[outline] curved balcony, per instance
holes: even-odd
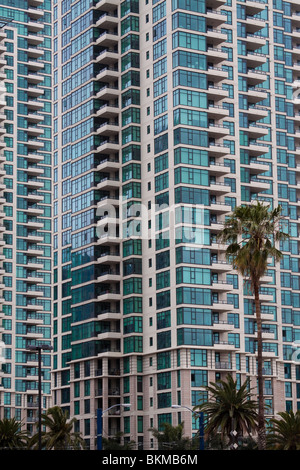
[[[30,19],[27,24],[28,31],[29,33],[32,32],[36,33],[41,32],[44,28],[44,23],[36,21],[37,20],[31,19]],[[44,12],[41,10],[38,11],[42,11],[44,15]]]
[[[247,148],[250,157],[255,157],[268,153],[269,149],[269,148],[267,145],[260,142],[252,141],[250,140]]]
[[[249,50],[253,50],[253,51],[262,47],[266,44],[266,39],[265,37],[249,33],[243,40],[246,43],[248,51]]]
[[[221,29],[213,28],[207,28],[206,34],[207,42],[208,42],[214,45],[218,45],[222,43],[227,41],[227,34],[224,33]]]
[[[210,123],[208,129],[209,137],[211,137],[219,138],[227,136],[231,133],[230,132],[229,128],[219,124],[212,123],[211,125]]]
[[[99,125],[96,130],[98,136],[111,136],[118,135],[120,131],[120,127],[119,125],[109,121]]]
[[[110,82],[114,82],[119,79],[120,74],[118,70],[117,70],[113,67],[105,66],[107,67],[103,67],[98,73],[96,77],[97,80],[100,81]]]
[[[231,192],[231,188],[230,185],[227,184],[222,182],[211,182],[209,188],[211,195],[212,193],[221,194],[225,194]]]
[[[106,85],[108,86],[103,86],[98,92],[96,96],[98,99],[105,100],[110,100],[118,98],[119,94],[120,93],[118,88],[116,87],[110,86]]]
[[[106,47],[114,46],[118,44],[119,39],[119,35],[115,33],[112,33],[108,31],[105,31],[99,35],[95,42],[97,46]]]
[[[252,34],[259,31],[265,27],[265,20],[258,18],[255,17],[251,15],[247,15],[246,18],[246,32]],[[245,2],[245,7],[247,3],[248,2]],[[264,7],[265,9],[265,5],[264,3]]]
[[[32,59],[31,59],[27,61],[26,66],[27,66],[29,71],[38,71],[44,68],[44,63],[40,61]]]
[[[207,75],[209,80],[214,82],[218,82],[227,78],[228,78],[228,72],[220,67],[216,67],[211,65],[207,67]],[[215,91],[213,90],[207,90],[214,94],[215,95],[216,94],[216,90],[219,89],[218,87],[215,87],[216,89]],[[213,87],[215,86],[209,86],[209,88],[215,88]],[[228,95],[228,91],[227,93],[226,97]]]
[[[224,61],[228,59],[228,55],[226,51],[225,53],[221,48],[209,47],[208,46],[206,53],[207,58],[208,62],[215,63],[219,63]]]
[[[105,171],[112,170],[116,171],[120,169],[120,162],[118,158],[119,157],[108,157],[101,159],[97,167],[97,171]]]
[[[223,157],[229,154],[229,148],[219,143],[213,142],[209,142],[209,148],[208,146],[209,155],[216,158]]]
[[[269,171],[269,166],[265,164],[262,162],[257,161],[256,159],[252,159],[249,164],[250,165],[242,164],[241,165],[241,166],[249,169],[252,175],[253,174],[259,174],[264,173]]]
[[[223,351],[233,351],[236,349],[237,349],[233,341],[222,341],[220,340],[216,341],[215,339],[213,346],[214,350]]]
[[[119,53],[112,49],[108,48],[98,53],[96,58],[95,61],[98,64],[103,64],[105,65],[110,64],[110,65],[115,63],[118,62],[119,58]]]
[[[269,189],[270,187],[271,186],[267,183],[262,182],[258,179],[253,178],[253,179],[250,180],[250,182],[243,182],[243,185],[249,187],[251,192],[261,192]]]
[[[36,47],[29,47],[27,50],[28,57],[36,58],[40,57],[44,55],[44,50],[42,48]]]
[[[219,26],[227,22],[227,18],[226,14],[221,12],[221,11],[214,9],[210,8],[212,7],[207,7],[206,18],[207,25],[214,27]]]
[[[27,36],[26,38],[28,42],[28,45],[32,45],[30,44],[37,45],[43,43],[44,39],[44,37],[40,35],[37,35],[37,34],[30,31]]]
[[[260,12],[265,10],[266,6],[266,4],[264,1],[256,0],[247,0],[245,3],[245,7],[247,15],[254,15]]]
[[[229,111],[228,109],[223,107],[224,106],[208,104],[210,105],[208,105],[207,113],[209,118],[217,119],[221,119],[225,117],[229,116]]]
[[[227,272],[232,271],[232,269],[233,269],[231,265],[225,261],[217,259],[216,260],[212,260],[211,265],[214,271]]]
[[[230,167],[225,165],[221,163],[212,162],[209,166],[209,174],[218,176],[219,175],[225,175],[231,173],[231,171]]]
[[[223,99],[228,97],[228,90],[226,90],[219,86],[209,85],[207,91],[207,95],[208,99],[212,99],[215,101],[219,101]],[[213,69],[210,69],[207,71],[211,70]]]
[[[115,118],[119,116],[120,112],[120,108],[118,105],[110,104],[105,104],[101,106],[101,107],[96,113],[98,117],[105,118]]]
[[[234,323],[232,322],[217,320],[218,321],[213,320],[213,331],[217,331],[222,332],[230,331],[234,330]]]
[[[103,177],[97,185],[97,188],[103,190],[119,188],[120,186],[120,180],[121,179],[110,176],[105,176],[107,177]]]
[[[268,108],[262,106],[256,105],[250,105],[247,110],[243,110],[243,112],[247,113],[249,117],[249,119],[254,120],[259,120],[264,118],[268,116]]]
[[[108,251],[104,251],[97,260],[98,264],[116,264],[120,263],[121,259],[120,255],[118,252],[109,250]]]
[[[226,312],[232,311],[234,307],[233,304],[226,302],[228,301],[218,300],[219,301],[214,300],[212,301],[212,305],[210,308],[215,311],[219,311]]]
[[[265,126],[259,125],[255,123],[249,123],[249,124],[248,128],[245,128],[245,132],[247,132],[250,138],[259,138],[268,134],[269,130],[269,128]]]
[[[96,3],[95,8],[97,10],[106,11],[108,12],[113,11],[117,9],[119,5],[119,0],[100,0]]]
[[[262,71],[258,70],[253,69],[255,68],[250,68],[247,72],[247,81],[248,85],[256,85],[260,83],[263,83],[266,79],[267,81],[267,74]]]
[[[229,283],[225,281],[218,281],[214,282],[213,280],[211,287],[212,290],[216,292],[231,292],[233,288],[232,284]]]

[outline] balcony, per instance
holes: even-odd
[[[119,157],[106,157],[100,161],[97,167],[97,171],[101,171],[116,170],[120,169],[120,162],[118,158]]]
[[[207,25],[214,27],[219,26],[222,24],[226,23],[227,19],[227,17],[224,12],[223,14],[221,11],[217,10],[207,7],[207,11],[206,16]]]
[[[210,192],[213,193],[218,193],[225,194],[231,192],[231,186],[221,182],[211,182],[209,188]]]
[[[112,189],[119,188],[120,186],[120,182],[119,178],[116,178],[107,176],[107,177],[102,178],[98,184],[97,183],[97,188],[102,190],[105,189]]]
[[[223,126],[219,124],[216,124],[212,123],[214,124],[209,124],[208,130],[209,136],[210,137],[220,138],[223,137],[228,136],[230,133],[230,131],[228,127]]]
[[[96,96],[98,99],[105,100],[110,100],[118,98],[119,94],[120,93],[118,87],[108,86],[109,85],[102,87],[98,92]]]
[[[226,272],[232,271],[232,266],[225,261],[216,259],[217,260],[212,260],[211,265],[213,269],[213,270],[217,271]]]
[[[267,145],[260,142],[252,141],[250,141],[248,147],[249,155],[255,157],[268,153],[269,149],[269,148]]]
[[[226,312],[232,311],[234,307],[233,304],[227,302],[227,301],[218,300],[213,300],[212,303],[211,309],[215,311],[219,311]]]
[[[247,72],[247,81],[248,85],[256,85],[265,81],[266,79],[267,81],[267,74],[262,71],[253,69],[254,68],[250,68]]]
[[[259,125],[255,123],[249,123],[249,126],[245,130],[248,134],[250,138],[259,138],[268,134],[269,130],[269,128],[265,126]]]
[[[222,157],[229,154],[229,148],[221,144],[214,142],[209,142],[209,148],[208,146],[209,155],[218,158],[218,157]]]
[[[228,90],[226,90],[219,86],[209,85],[207,91],[207,95],[208,99],[212,99],[215,101],[219,101],[223,99],[228,97]],[[210,68],[208,71],[211,70]],[[226,74],[227,76],[227,71]]]
[[[34,6],[30,5],[28,5],[28,7],[27,12],[30,17],[36,19],[42,18],[44,16],[44,12],[43,9],[39,9]]]
[[[110,308],[109,308],[99,314],[98,313],[97,319],[100,321],[116,320],[120,320],[121,316],[120,310],[112,307]]]
[[[208,65],[207,70],[208,79],[215,82],[218,82],[227,78],[228,78],[228,72],[220,67],[210,66],[209,67]],[[215,88],[218,89],[218,87]],[[215,91],[214,95],[216,93]]]
[[[244,38],[243,39],[244,42],[246,42],[247,48],[249,50],[254,50],[258,49],[262,47],[266,44],[266,39],[265,37],[253,34],[246,34],[248,35]]]
[[[120,263],[121,259],[120,255],[118,252],[114,251],[109,251],[107,252],[103,252],[97,260],[98,263],[101,264],[113,264]]]
[[[118,7],[120,3],[119,4],[119,0],[101,0],[95,5],[95,9],[98,10],[110,12],[111,11],[117,10]]]
[[[206,36],[207,38],[207,42],[217,45],[227,41],[227,36],[221,29],[211,28],[207,28]]]
[[[97,133],[97,135],[104,136],[112,136],[120,133],[120,126],[117,124],[107,121],[109,122],[107,122],[100,124],[96,131]]]
[[[207,56],[207,61],[213,63],[218,63],[228,59],[228,55],[226,51],[225,53],[221,48],[209,47],[208,46],[206,54]]]
[[[246,18],[246,29],[247,33],[252,33],[252,34],[259,31],[265,27],[265,20],[258,18],[255,17],[251,15],[247,15]],[[248,2],[245,2],[245,6],[246,4]],[[264,7],[265,9],[265,5],[264,3]]]
[[[262,106],[256,105],[249,105],[248,110],[244,110],[244,112],[248,113],[249,119],[254,120],[259,120],[264,118],[268,116],[268,108]]]
[[[111,82],[115,82],[119,78],[120,74],[118,70],[117,70],[113,67],[106,66],[101,69],[95,78],[99,81]]]
[[[225,117],[229,116],[229,111],[228,109],[223,107],[224,106],[208,104],[208,110],[207,108],[208,117],[214,119],[221,119]]]
[[[95,151],[95,153],[101,154],[105,154],[105,155],[113,153],[118,153],[120,150],[120,145],[117,141],[109,139],[106,139],[99,144]]]
[[[209,174],[212,175],[226,175],[230,173],[231,173],[231,171],[230,167],[218,162],[214,162],[209,164]]]
[[[232,322],[224,321],[213,321],[213,331],[226,332],[231,331],[234,329],[234,325]]]
[[[113,46],[117,44],[118,44],[119,36],[119,35],[115,33],[111,33],[107,31],[102,33],[101,33],[97,39],[96,40],[96,44],[97,46],[106,47]]]
[[[232,291],[233,287],[233,285],[225,281],[213,281],[212,284],[212,290],[215,291],[228,292]]]
[[[236,349],[234,342],[228,341],[214,341],[214,345],[213,346],[215,350],[224,351],[232,351]]]
[[[101,106],[101,107],[96,113],[98,117],[105,118],[114,118],[119,116],[120,111],[120,107],[116,105],[110,104],[105,104]]]
[[[28,45],[32,45],[30,44],[37,45],[43,43],[44,39],[44,37],[42,35],[32,34],[30,31],[27,36]]]
[[[251,181],[249,182],[243,182],[243,185],[248,186],[252,192],[254,192],[252,191],[261,192],[269,189],[270,185],[268,183],[262,182],[258,179],[253,178],[249,180]]]
[[[262,1],[258,0],[247,0],[247,2],[245,2],[245,7],[247,15],[254,15],[260,12],[265,10],[266,6],[266,3]]]
[[[112,49],[107,48],[99,53],[95,60],[97,62],[95,63],[101,64],[101,63],[106,65],[108,64],[112,64],[118,62],[119,57],[119,53],[116,51]]]
[[[248,168],[251,172],[251,174],[260,174],[269,171],[269,166],[265,164],[262,162],[260,162],[255,159],[254,159],[250,161],[249,165],[243,164],[240,165],[243,167]]]
[[[28,32],[35,32],[33,33],[41,32],[44,28],[44,23],[35,21],[36,20],[30,19],[27,24]]]

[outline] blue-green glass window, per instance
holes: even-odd
[[[191,30],[199,32],[206,32],[206,21],[205,17],[203,17],[186,13],[181,12],[177,12],[172,15],[172,29],[174,30],[180,28],[182,29]]]
[[[177,330],[177,345],[186,345],[209,346],[213,346],[213,341],[212,330],[199,329],[195,328],[181,328]]]
[[[207,94],[203,92],[199,92],[191,90],[179,89],[178,89],[173,92],[173,106],[175,107],[180,105],[207,109],[208,106],[207,101]]]
[[[175,184],[183,183],[186,184],[194,184],[206,186],[209,186],[210,182],[209,181],[209,171],[203,169],[203,170],[195,168],[183,167],[179,167],[174,170],[175,177]]]
[[[206,49],[206,40],[205,36],[198,35],[193,33],[190,33],[182,31],[178,31],[172,34],[172,45],[173,49],[175,49],[179,47],[183,47],[189,49],[200,51],[205,51]]]
[[[201,70],[206,70],[207,68],[207,60],[205,55],[200,54],[186,51],[179,50],[174,52],[173,52],[172,56],[173,62],[173,68],[179,67],[183,67],[196,69]]]
[[[180,9],[197,12],[198,13],[206,13],[206,2],[203,0],[172,0],[172,11],[177,10],[175,9]]]

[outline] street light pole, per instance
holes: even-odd
[[[41,365],[42,361],[41,360],[41,356],[42,350],[48,351],[52,351],[53,347],[48,345],[34,346],[29,345],[27,348],[28,350],[29,351],[38,353],[38,407],[38,450],[42,450],[41,433],[41,426],[42,404],[42,376]]]
[[[116,404],[104,410],[100,409],[97,409],[97,450],[102,450],[102,445],[103,425],[103,414],[107,412],[113,408],[117,407],[121,407],[121,406],[125,407],[129,407],[132,405],[130,404]]]
[[[204,413],[202,412],[196,412],[190,408],[186,406],[182,405],[173,405],[170,407],[178,409],[179,408],[184,408],[188,410],[192,413],[196,413],[198,415],[199,419],[199,450],[204,450]]]

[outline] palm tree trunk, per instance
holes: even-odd
[[[262,329],[261,314],[259,294],[259,287],[258,283],[254,283],[255,308],[256,312],[257,330],[257,369],[258,391],[258,450],[266,450],[266,432],[265,428],[264,407],[263,375],[263,367],[262,344]]]

